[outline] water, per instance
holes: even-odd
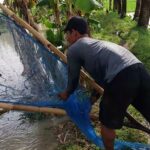
[[[31,123],[26,119],[22,119],[23,112],[10,111],[0,116],[0,150],[56,150],[58,146],[57,137],[53,130],[55,126],[59,124],[63,118],[58,119],[54,117],[46,120],[38,121]],[[35,78],[39,82],[31,82],[29,83],[27,79],[31,79],[32,76],[26,76],[31,72],[28,72],[30,66],[25,61],[23,66],[23,58],[18,54],[22,53],[15,47],[17,46],[14,41],[12,35],[7,28],[4,21],[0,20],[0,63],[1,64],[0,71],[0,98],[2,101],[5,97],[8,101],[7,96],[13,102],[19,99],[20,101],[22,97],[30,96],[31,95],[36,96],[41,98],[40,94],[45,96],[47,94],[43,93],[47,90],[42,90],[42,78]],[[38,69],[37,74],[40,75],[40,71]],[[25,54],[26,60],[28,60]],[[21,46],[21,42],[19,46]],[[36,84],[41,83],[38,85]],[[28,48],[28,51],[30,52]]]
[[[11,111],[0,116],[0,150],[56,150],[58,146],[57,139],[55,134],[53,128],[57,122],[54,121],[56,120],[51,119],[47,119],[40,121],[36,121],[32,123],[27,120],[29,119],[23,120],[22,117],[23,112],[19,112]]]

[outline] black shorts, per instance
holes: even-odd
[[[128,107],[131,103],[150,123],[150,75],[148,72],[141,63],[138,63],[126,68],[119,73],[117,75],[110,83],[105,84],[104,89],[104,94],[102,98],[102,100],[100,104],[100,110],[99,117],[102,124],[109,128],[114,129],[118,129],[122,127],[125,114]]]

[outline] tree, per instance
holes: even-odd
[[[126,0],[119,0],[117,1],[118,5],[118,13],[120,16],[120,18],[124,18],[126,15]]]
[[[125,0],[114,0],[114,5],[113,9],[114,11],[117,10],[119,15],[120,15],[120,18],[124,18],[126,15],[126,5],[127,1]]]
[[[126,9],[127,1],[125,0],[120,1],[122,2],[121,5],[122,7],[120,17],[123,18],[126,16]]]
[[[113,2],[113,11],[116,11],[118,8],[118,2],[119,1],[115,0]]]
[[[36,2],[36,0],[32,1],[28,0],[4,0],[4,4],[8,6],[11,10],[19,14],[20,17],[22,18],[31,25],[34,29],[38,30],[37,24],[35,23],[29,8],[31,8]]]
[[[141,0],[136,0],[136,6],[135,13],[133,19],[133,20],[138,21],[140,13],[141,7]]]
[[[141,7],[140,14],[138,22],[138,26],[142,26],[146,28],[148,27],[150,15],[150,0],[142,0],[141,3]]]
[[[59,4],[59,0],[56,0],[52,3],[54,3],[53,7],[55,16],[56,25],[58,25],[60,27],[62,25],[60,17],[60,13]]]
[[[112,10],[112,0],[109,0],[109,10]]]
[[[118,0],[117,3],[117,8],[118,14],[121,14],[122,8],[122,0]]]

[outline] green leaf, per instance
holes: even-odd
[[[95,0],[92,0],[92,2],[95,6],[97,8],[102,8],[103,7],[102,4]]]
[[[75,8],[82,11],[84,13],[89,13],[93,10],[97,8],[101,8],[102,6],[100,3],[95,0],[76,0],[75,4]]]
[[[46,31],[46,35],[48,40],[52,43],[56,42],[55,41],[55,37],[54,32],[50,29]]]
[[[63,37],[63,33],[59,31],[58,30],[55,36],[55,44],[59,46],[62,45]]]
[[[100,21],[96,20],[97,19],[88,18],[88,21],[91,23],[96,24],[100,24]]]
[[[37,6],[44,6],[49,4],[47,0],[40,0],[42,1],[38,2]]]
[[[37,5],[38,6],[46,6],[53,7],[54,3],[54,1],[52,0],[40,0]]]
[[[46,19],[47,20],[43,20],[45,21],[43,22],[46,27],[49,28],[56,28],[56,24],[53,23]]]

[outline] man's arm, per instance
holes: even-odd
[[[58,95],[61,99],[65,100],[70,96],[68,95],[72,94],[77,87],[79,82],[80,72],[81,67],[82,63],[80,59],[76,56],[78,55],[74,55],[73,53],[67,53],[68,70],[68,78],[67,89],[63,92]]]

